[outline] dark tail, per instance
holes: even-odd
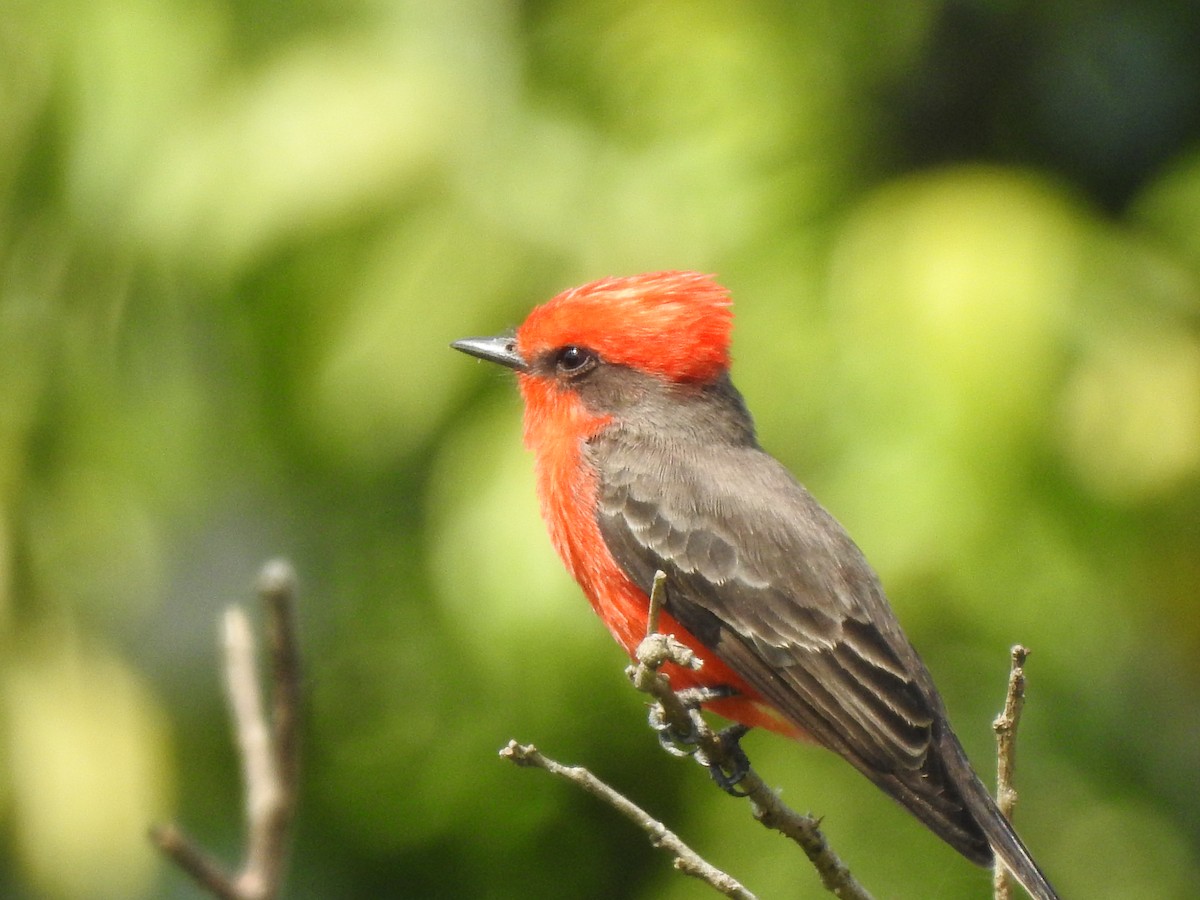
[[[983,867],[1002,864],[1034,900],[1061,900],[972,768],[955,736],[944,726],[936,737],[921,769],[879,771],[865,764],[858,766],[863,773],[913,813],[931,830],[971,861]]]
[[[1000,811],[990,794],[975,774],[956,738],[948,732],[943,735],[942,745],[943,757],[947,768],[952,770],[964,799],[992,849],[998,865],[1002,863],[1034,900],[1061,900],[1009,822]]]

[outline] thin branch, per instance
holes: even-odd
[[[725,896],[745,900],[755,900],[755,896],[735,879],[708,863],[663,824],[583,767],[565,765],[545,756],[532,745],[523,745],[513,740],[500,751],[500,756],[520,766],[539,768],[571,782],[609,805],[627,818],[648,835],[653,846],[663,849],[674,855],[674,867],[684,873],[703,880]]]
[[[826,891],[843,900],[873,900],[830,847],[815,816],[800,814],[788,807],[748,764],[734,743],[725,741],[671,687],[669,679],[657,670],[666,663],[697,670],[703,665],[693,652],[671,635],[657,633],[658,620],[665,603],[666,577],[660,570],[655,576],[649,603],[647,635],[635,652],[637,663],[625,670],[636,689],[653,697],[662,710],[661,721],[696,743],[695,757],[703,764],[726,773],[739,772],[738,790],[750,800],[753,815],[762,825],[778,831],[799,845],[814,866]],[[572,782],[608,803],[648,833],[653,843],[675,854],[677,868],[702,879],[727,896],[752,897],[735,879],[700,858],[662,824],[584,768],[565,766],[543,756],[535,747],[511,741],[499,754],[518,765],[540,768]],[[1015,766],[1015,736],[1024,699],[1024,663],[1029,651],[1018,645],[1012,649],[1012,669],[1004,712],[994,723],[999,749],[999,805],[1010,819],[1018,797],[1012,783]],[[1004,867],[996,866],[995,900],[1012,900]]]
[[[247,850],[243,870],[234,881],[238,892],[250,897],[268,897],[266,871],[269,852],[269,823],[278,807],[280,789],[279,778],[255,666],[255,643],[245,611],[238,606],[226,609],[223,622],[226,663],[226,685],[242,769],[244,796]]]
[[[150,832],[150,838],[160,851],[171,860],[199,886],[220,900],[243,900],[221,863],[214,859],[174,824],[154,826]]]
[[[268,896],[276,896],[283,880],[291,823],[294,817],[300,765],[298,728],[302,700],[300,668],[294,613],[296,586],[295,574],[286,562],[276,560],[267,564],[260,573],[258,591],[266,610],[266,631],[273,689],[271,758],[275,774],[271,794],[262,796],[261,814],[258,818],[248,815],[248,822],[258,822],[257,835],[251,830],[250,854],[245,867],[247,872],[256,872],[265,884],[274,886]],[[249,803],[250,787],[247,783],[247,795]]]
[[[657,570],[654,575],[648,605],[647,623],[645,637],[649,638],[653,634],[658,633],[658,627],[661,613],[666,601],[666,586],[667,578],[666,573],[661,570]],[[689,667],[695,667],[690,661]]]
[[[1011,667],[1004,708],[993,724],[997,742],[997,804],[1007,820],[1012,821],[1018,800],[1018,794],[1014,786],[1016,762],[1016,746],[1017,732],[1025,700],[1025,682],[1024,665],[1030,651],[1022,645],[1014,645],[1011,650]],[[1012,900],[1012,886],[1008,870],[997,859],[993,877],[994,900]]]
[[[301,703],[298,647],[294,628],[295,576],[287,562],[272,561],[261,570],[257,590],[266,608],[268,640],[272,674],[273,716],[268,725],[257,672],[254,636],[243,608],[229,607],[223,618],[226,688],[242,767],[245,801],[246,850],[242,869],[233,876],[174,824],[151,830],[152,842],[205,890],[222,900],[275,900],[281,889],[294,810],[299,771],[297,728]]]
[[[657,633],[659,616],[665,602],[666,574],[660,571],[655,576],[649,600],[647,635],[636,651],[637,664],[625,670],[637,689],[654,697],[663,710],[662,720],[680,733],[694,734],[698,748],[695,755],[706,765],[728,772],[740,768],[745,762],[736,749],[714,733],[700,715],[688,707],[672,689],[668,678],[657,670],[666,663],[698,670],[702,664],[692,651],[670,635]],[[793,812],[747,764],[737,787],[750,801],[755,819],[798,843],[813,864],[826,890],[844,900],[871,900],[871,896],[857,881],[829,846],[815,818]],[[615,807],[649,833],[656,846],[663,846],[676,854],[676,867],[702,879],[729,896],[751,896],[747,893],[728,893],[726,885],[746,892],[734,879],[697,856],[694,862],[684,862],[694,856],[678,838],[625,797],[581,767],[566,767],[544,757],[533,748],[511,741],[500,755],[520,765],[536,766],[572,781]]]

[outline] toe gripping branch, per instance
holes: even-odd
[[[746,796],[737,786],[750,771],[750,764],[739,742],[750,728],[736,723],[714,735],[700,714],[703,703],[735,696],[737,691],[728,685],[691,688],[672,693],[666,678],[657,669],[668,661],[685,668],[699,669],[702,663],[692,651],[669,635],[658,633],[658,617],[666,602],[667,576],[661,570],[656,572],[649,595],[647,634],[635,654],[638,664],[626,670],[637,688],[658,698],[649,709],[649,723],[664,750],[676,756],[692,756],[709,771],[716,784],[732,796]],[[668,711],[667,698],[674,698],[673,707]]]
[[[731,725],[715,735],[720,750],[719,754],[710,754],[702,745],[701,735],[707,728],[699,712],[703,703],[734,696],[736,691],[728,686],[690,688],[675,693],[687,714],[687,728],[680,728],[678,721],[672,721],[661,702],[656,702],[649,707],[649,725],[654,730],[663,749],[675,756],[692,756],[708,770],[715,783],[731,796],[747,796],[738,786],[750,769],[749,761],[740,745],[740,739],[751,729],[741,724]]]

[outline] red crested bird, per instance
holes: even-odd
[[[562,293],[531,312],[513,336],[464,339],[451,345],[462,352],[515,370],[524,402],[524,441],[534,455],[541,511],[556,551],[616,640],[632,656],[646,631],[649,591],[658,569],[668,576],[661,631],[673,633],[704,661],[700,670],[664,666],[674,688],[708,688],[704,707],[736,722],[815,742],[839,754],[969,860],[985,867],[999,859],[1036,900],[1057,900],[1055,892],[972,768],[947,719],[944,704],[927,669],[901,629],[874,571],[843,528],[782,465],[759,446],[750,414],[729,376],[732,315],[729,293],[709,276],[686,272],[663,272],[597,281]]]

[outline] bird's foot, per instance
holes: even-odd
[[[698,724],[699,712],[694,709],[688,709],[688,723],[686,729],[680,727],[679,723],[669,721],[661,704],[655,703],[649,709],[649,724],[655,732],[662,748],[672,755],[681,757],[694,754],[698,749],[699,731]]]
[[[731,796],[740,797],[747,796],[748,792],[738,787],[750,770],[750,763],[740,744],[740,740],[751,728],[742,724],[734,724],[722,730],[717,736],[724,751],[724,762],[718,763],[710,759],[702,749],[697,749],[695,754],[698,761],[707,767],[712,778],[719,787]]]
[[[700,714],[700,707],[706,702],[731,696],[735,693],[732,688],[721,686],[688,688],[677,692],[676,696],[689,714],[686,728],[681,728],[679,723],[670,721],[662,704],[657,702],[650,706],[648,715],[650,727],[654,730],[663,749],[675,756],[687,756],[695,754],[698,750],[699,730],[703,723]]]

